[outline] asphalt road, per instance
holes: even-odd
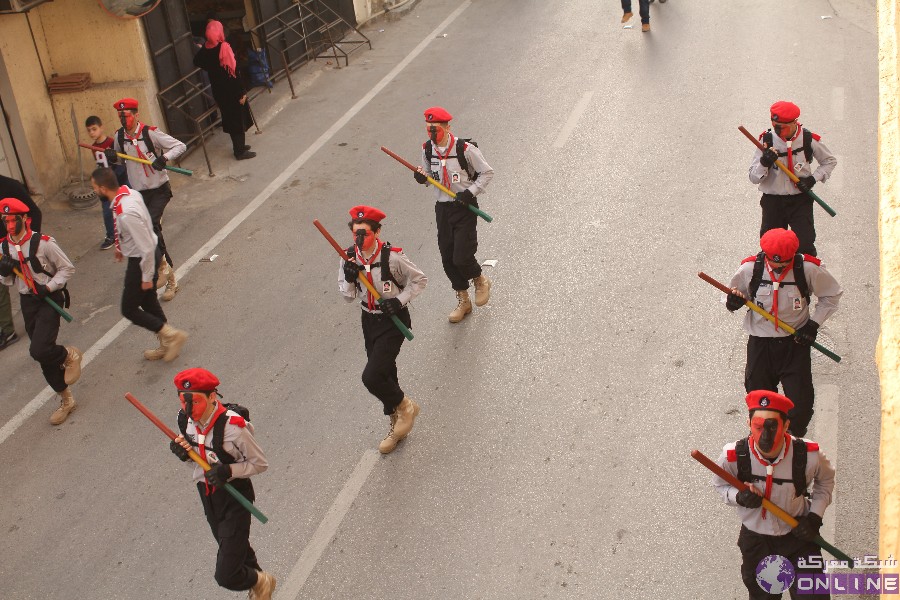
[[[165,308],[172,323],[192,336],[173,364],[145,363],[139,354],[156,339],[138,328],[118,326],[122,267],[95,249],[101,235],[99,211],[75,214],[49,207],[45,226],[78,261],[72,291],[77,323],[64,326],[60,341],[93,350],[75,394],[80,407],[63,427],[51,428],[45,385],[23,342],[1,353],[6,381],[0,411],[0,481],[1,597],[13,599],[238,598],[212,581],[215,547],[186,467],[170,456],[165,439],[122,398],[129,390],[175,427],[174,373],[201,365],[219,375],[226,400],[246,404],[272,466],[255,480],[259,506],[272,520],[251,531],[261,562],[279,578],[278,599],[581,598],[721,600],[746,597],[738,575],[737,517],[710,488],[708,474],[688,456],[694,447],[716,457],[723,444],[745,434],[742,381],[745,335],[696,271],[727,280],[743,258],[758,251],[758,193],[745,176],[753,150],[736,126],[763,131],[773,101],[787,98],[802,106],[802,119],[839,157],[835,176],[816,190],[839,212],[835,219],[816,209],[819,254],[845,287],[842,307],[821,334],[845,359],[813,361],[819,400],[810,433],[838,465],[837,493],[822,534],[851,555],[877,552],[879,395],[873,352],[878,333],[876,196],[877,85],[874,1],[801,0],[786,6],[756,1],[673,0],[651,6],[652,34],[624,28],[614,1],[423,0],[400,20],[369,28],[375,49],[354,55],[348,69],[316,65],[303,70],[298,99],[269,99],[264,134],[249,139],[260,156],[251,162],[220,162],[216,178],[203,177],[199,154],[186,161],[199,175],[179,183],[164,220],[168,241],[183,276],[181,293]],[[415,340],[404,345],[399,364],[402,385],[424,407],[412,435],[387,458],[374,452],[388,424],[358,378],[365,361],[357,308],[342,301],[336,290],[337,257],[310,224],[315,217],[348,243],[346,210],[357,203],[372,203],[387,212],[383,237],[402,247],[431,279],[412,312]],[[438,103],[454,114],[453,131],[476,139],[497,174],[481,204],[495,222],[480,225],[479,259],[497,259],[491,303],[456,326],[446,322],[455,298],[440,266],[430,194],[378,148],[383,145],[414,161],[423,140],[422,110]]]

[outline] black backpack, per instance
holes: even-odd
[[[794,438],[793,444],[792,476],[796,497],[809,496],[807,489],[806,470],[808,459],[808,449],[804,440]],[[751,459],[748,438],[744,438],[736,442],[735,447],[738,471],[738,479],[743,482],[750,483],[755,479],[752,474]],[[780,483],[784,482],[781,480],[773,480]]]
[[[468,163],[464,153],[466,142],[478,148],[478,143],[470,138],[457,138],[455,146],[456,155],[451,155],[446,158],[455,158],[460,165],[466,172],[470,176],[470,180],[475,181],[480,174],[476,171],[470,171]],[[425,154],[426,162],[431,163],[433,152],[433,143],[430,139],[425,145]]]
[[[802,134],[803,143],[802,150],[806,158],[807,163],[811,163],[813,156],[813,152],[811,144],[813,137],[812,132],[804,128]],[[773,144],[773,134],[771,128],[762,135],[762,142],[771,148]],[[781,159],[787,156],[787,152],[776,152]],[[794,155],[800,152],[800,148],[792,151]]]
[[[796,285],[801,295],[806,299],[807,305],[810,303],[810,290],[804,272],[804,255],[798,254],[794,257],[793,266],[794,282],[784,282],[780,285]],[[758,289],[763,282],[762,278],[765,260],[765,253],[761,251],[756,257],[752,275],[749,286],[749,293],[751,298],[755,299]],[[767,280],[766,285],[772,285]]]
[[[223,464],[233,464],[236,460],[223,448],[225,426],[229,418],[227,411],[229,410],[238,414],[250,423],[250,416],[249,409],[237,403],[223,403],[226,409],[216,420],[213,427],[213,446],[211,449]],[[178,425],[182,435],[187,442],[194,447],[198,447],[198,444],[190,439],[187,434],[187,429],[188,418],[183,409],[178,412],[177,419]]]
[[[145,145],[149,153],[153,154],[155,157],[157,156],[155,147],[149,135],[150,127],[144,124],[141,134],[141,138]],[[125,152],[125,135],[124,128],[120,128],[117,132],[118,144],[124,154]]]
[[[38,232],[33,232],[29,242],[29,261],[32,272],[39,273],[52,277],[52,274],[48,273],[43,267],[37,257],[38,247],[41,241],[42,235]],[[0,247],[4,256],[8,256],[14,260],[18,258],[11,255],[8,238],[4,238]]]

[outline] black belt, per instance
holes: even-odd
[[[790,335],[782,337],[766,336],[751,336],[750,337],[760,340],[764,340],[773,343],[779,343],[792,342],[794,338]]]

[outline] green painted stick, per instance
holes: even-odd
[[[749,308],[792,335],[796,335],[796,330],[783,322],[770,313],[749,300],[745,300],[745,305]],[[726,286],[720,282],[702,272],[698,272],[698,276],[724,293],[728,294],[732,291]],[[836,362],[841,362],[841,357],[815,341],[810,344],[822,353]]]
[[[691,451],[691,456],[727,483],[739,490],[744,490],[748,488],[747,484],[739,480],[710,459],[697,449]],[[767,499],[763,498],[762,503],[764,508],[793,528],[797,527],[798,521],[777,505]],[[826,541],[821,536],[817,536],[813,541],[820,547],[826,550],[838,559],[848,562],[849,568],[853,568],[854,563],[853,559]]]
[[[811,190],[807,190],[805,193],[815,201],[832,217],[836,216],[836,212],[816,194]],[[784,165],[780,160],[776,160],[774,164],[792,180],[795,184],[799,182],[799,178]],[[746,128],[739,126],[739,130],[762,151],[765,151],[765,146],[758,140],[752,136]]]
[[[344,261],[350,260],[345,252],[320,222],[316,218],[313,222],[314,225],[338,253]],[[358,281],[362,283],[373,296],[379,305],[383,302],[381,296],[369,281],[361,273],[357,273]],[[396,327],[401,331],[406,339],[412,341],[414,337],[412,333],[396,315],[391,315],[391,318]]]
[[[143,164],[152,165],[152,161],[131,156],[123,153],[117,152],[117,156],[126,160],[129,160]],[[194,175],[191,170],[173,166],[165,165],[164,169],[188,176]],[[78,145],[83,148],[99,151],[103,151],[104,149],[99,147],[78,142]]]
[[[146,417],[152,422],[171,440],[176,439],[176,434],[170,429],[135,397],[130,393],[126,393],[125,398],[141,412]],[[262,523],[266,523],[269,519],[238,491],[230,483],[226,483],[223,488],[231,495],[247,510]],[[210,470],[211,466],[192,449],[187,451],[191,459],[200,466],[205,472]]]
[[[380,148],[387,154],[414,172],[418,172],[412,164],[383,146]],[[438,189],[451,197],[456,200],[456,194],[436,180],[426,175],[426,180]],[[493,217],[473,205],[465,204],[466,207],[487,222],[491,222]]]

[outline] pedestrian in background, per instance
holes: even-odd
[[[14,198],[20,200],[28,209],[29,226],[32,231],[40,232],[42,221],[42,212],[34,202],[23,184],[12,178],[0,175],[0,198]],[[12,315],[12,307],[9,289],[6,285],[0,285],[0,351],[19,340],[18,336],[15,330]],[[0,236],[5,235],[6,231],[0,228]]]
[[[642,32],[650,32],[650,23],[649,4],[654,0],[638,0],[640,16],[642,25]],[[633,17],[632,6],[632,0],[621,0],[622,9],[624,14],[620,22],[625,23]]]

